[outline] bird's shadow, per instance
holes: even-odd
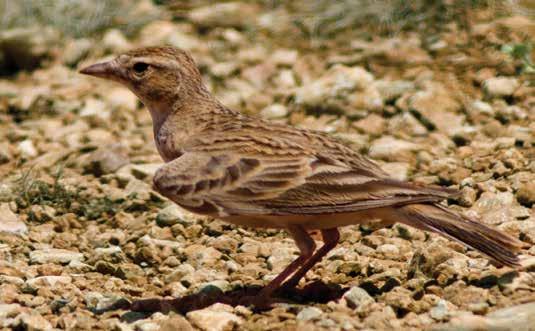
[[[161,299],[157,298],[136,300],[131,302],[125,299],[121,299],[110,306],[105,308],[91,310],[96,314],[101,314],[112,311],[121,310],[129,310],[121,316],[121,320],[129,322],[144,318],[156,312],[168,313],[172,311],[183,315],[191,311],[205,308],[216,303],[221,303],[233,306],[239,305],[242,297],[252,297],[258,294],[262,288],[257,286],[251,286],[223,292],[216,287],[206,288],[197,293],[174,299]],[[337,284],[328,284],[321,281],[315,281],[302,288],[291,288],[282,290],[275,293],[270,304],[263,307],[254,307],[253,310],[257,312],[270,309],[272,304],[279,303],[292,303],[297,304],[320,303],[324,303],[341,298],[348,288],[343,288]]]

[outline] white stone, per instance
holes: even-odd
[[[285,105],[275,103],[264,108],[260,113],[263,118],[270,119],[282,118],[287,116],[288,112],[288,111]]]
[[[315,307],[306,307],[300,311],[296,317],[297,320],[306,321],[316,319],[320,317],[323,313],[324,312],[320,309]]]
[[[18,149],[23,157],[26,158],[31,158],[35,157],[39,154],[38,153],[34,145],[32,140],[28,139],[21,141],[18,145]]]
[[[484,81],[483,85],[485,92],[491,96],[496,97],[500,97],[512,95],[517,88],[519,87],[519,83],[517,79],[513,77],[493,77]]]
[[[229,306],[218,303],[204,309],[190,312],[186,315],[189,321],[197,327],[205,331],[218,331],[231,330],[236,328],[243,323],[243,319],[231,312],[234,310]]]
[[[32,278],[26,281],[26,285],[27,284],[32,287],[49,287],[47,286],[53,287],[57,285],[66,285],[71,283],[73,279],[69,276],[42,276],[38,277]]]
[[[2,203],[0,206],[0,232],[5,232],[19,235],[23,235],[27,233],[28,229],[25,223],[20,220],[16,214],[12,212],[10,208],[8,203]]]
[[[37,250],[30,252],[30,263],[37,263],[41,264],[50,263],[66,264],[74,260],[82,261],[84,257],[82,253],[67,250],[63,249],[59,249],[49,248],[50,249]]]

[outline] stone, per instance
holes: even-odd
[[[188,17],[190,21],[199,26],[212,28],[219,27],[235,27],[237,28],[244,27],[253,23],[255,18],[257,15],[257,6],[244,2],[237,2],[231,2],[219,3],[195,8],[189,12]]]
[[[8,203],[0,203],[0,232],[9,233],[19,235],[24,235],[28,233],[28,229],[25,223],[19,219],[19,218],[16,214],[12,212],[10,207]]]
[[[131,111],[135,111],[138,106],[138,100],[136,96],[128,90],[122,87],[120,88],[113,88],[108,90],[103,96],[111,107],[115,109],[123,109]]]
[[[160,324],[160,331],[174,331],[178,330],[183,331],[194,331],[193,327],[187,319],[182,316],[178,315],[174,315],[176,316],[171,316],[169,319],[161,321]]]
[[[160,210],[157,215],[156,219],[156,223],[162,227],[167,226],[171,226],[177,224],[188,224],[183,220],[185,219],[184,210],[175,204],[170,204],[170,205]]]
[[[218,331],[231,330],[240,326],[243,322],[242,318],[232,313],[232,307],[223,304],[217,303],[213,305],[201,310],[192,311],[186,314],[187,319],[195,326],[204,331]]]
[[[8,304],[0,303],[0,326],[2,326],[1,321],[6,319],[9,318],[14,317],[20,313],[22,308],[19,304]]]
[[[273,119],[286,117],[288,114],[288,112],[287,107],[281,104],[273,104],[269,106],[268,106],[261,110],[260,114],[263,118],[268,119]]]
[[[519,83],[517,79],[513,77],[494,77],[486,79],[483,83],[483,87],[485,92],[491,97],[501,97],[508,96],[512,95],[519,86]]]
[[[48,320],[47,320],[37,312],[33,312],[31,313],[23,313],[17,317],[23,330],[32,331],[44,331],[53,330],[52,326]]]
[[[48,248],[50,249],[36,250],[30,252],[30,263],[37,264],[53,263],[60,264],[65,264],[69,263],[74,260],[81,261],[85,258],[82,253],[62,249]]]
[[[73,279],[69,276],[39,276],[41,277],[37,277],[29,279],[26,282],[27,285],[34,288],[39,287],[49,287],[47,286],[53,287],[57,285],[66,285],[71,283]]]
[[[36,157],[38,153],[32,140],[28,139],[21,141],[18,145],[18,149],[22,157],[28,159]]]
[[[343,296],[346,303],[349,308],[356,309],[360,311],[364,311],[368,309],[371,305],[375,303],[375,300],[362,288],[355,286],[349,289]]]
[[[98,177],[114,172],[123,166],[129,163],[126,147],[119,143],[101,147],[88,155],[86,160],[83,165],[84,171],[92,174]]]
[[[85,100],[84,105],[80,111],[79,115],[83,118],[86,118],[95,124],[106,126],[111,116],[110,111],[105,102],[95,98],[89,98]]]
[[[515,195],[519,203],[527,207],[532,207],[535,203],[535,182],[528,182],[521,185],[520,185]]]
[[[526,331],[531,330],[535,324],[535,303],[527,303],[524,304],[503,308],[490,313],[485,316],[478,316],[471,313],[465,312],[452,317],[449,323],[440,325],[432,329],[434,330],[448,331],[461,330],[467,331],[490,330],[505,330]]]
[[[93,42],[89,39],[83,38],[79,38],[81,39],[76,39],[68,41],[65,46],[61,55],[62,62],[69,66],[74,66],[80,62],[89,53],[93,46]]]
[[[437,303],[435,307],[432,308],[429,312],[430,316],[434,319],[440,321],[448,319],[451,315],[453,310],[455,310],[454,305],[445,300],[441,299],[437,302]]]
[[[307,321],[317,319],[324,313],[321,309],[314,307],[306,307],[300,311],[296,317],[297,320],[302,321]]]
[[[0,58],[9,58],[10,60],[3,63],[0,59],[0,74],[4,73],[11,74],[20,70],[32,70],[37,68],[43,61],[51,56],[51,52],[61,39],[59,32],[51,27],[42,27],[34,26],[32,27],[23,27],[11,29],[2,29],[0,32]]]
[[[361,67],[350,67],[342,65],[335,65],[326,72],[323,76],[304,85],[297,89],[295,93],[295,103],[307,106],[319,106],[323,107],[332,105],[339,99],[347,98],[351,93],[358,90],[363,91],[367,89],[374,80],[373,75]]]
[[[379,92],[383,100],[387,101],[391,101],[396,99],[405,93],[411,91],[415,89],[415,85],[413,81],[397,80],[393,81],[385,80],[378,80],[373,83]]]
[[[121,31],[117,29],[109,29],[103,36],[101,41],[103,48],[113,53],[121,53],[126,51],[130,49],[131,45]]]
[[[371,144],[369,151],[369,156],[376,159],[381,159],[387,161],[402,161],[410,159],[413,152],[418,150],[422,148],[417,144],[402,140],[397,139],[391,136],[384,136],[380,138],[375,140]]]
[[[381,167],[384,171],[388,173],[390,177],[391,177],[398,180],[404,181],[408,180],[408,178],[410,167],[409,163],[403,162],[387,162],[389,163],[382,164]]]

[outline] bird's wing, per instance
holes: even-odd
[[[245,139],[235,136],[229,139],[214,136],[201,144],[189,147],[185,154],[163,166],[155,175],[154,182],[157,190],[182,206],[194,212],[222,217],[233,215],[257,215],[328,214],[353,211],[418,202],[439,201],[451,196],[453,192],[449,189],[424,187],[379,176],[372,170],[347,164],[330,155],[323,155],[299,148],[295,141],[254,141],[259,137],[249,137]],[[275,143],[278,148],[267,148]]]

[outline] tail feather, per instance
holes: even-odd
[[[522,242],[504,233],[473,220],[465,216],[460,215],[437,204],[411,204],[400,208],[405,217],[402,221],[408,225],[424,230],[435,232],[443,236],[461,243],[471,248],[478,250],[500,264],[512,267],[521,266],[517,254],[523,245]]]

